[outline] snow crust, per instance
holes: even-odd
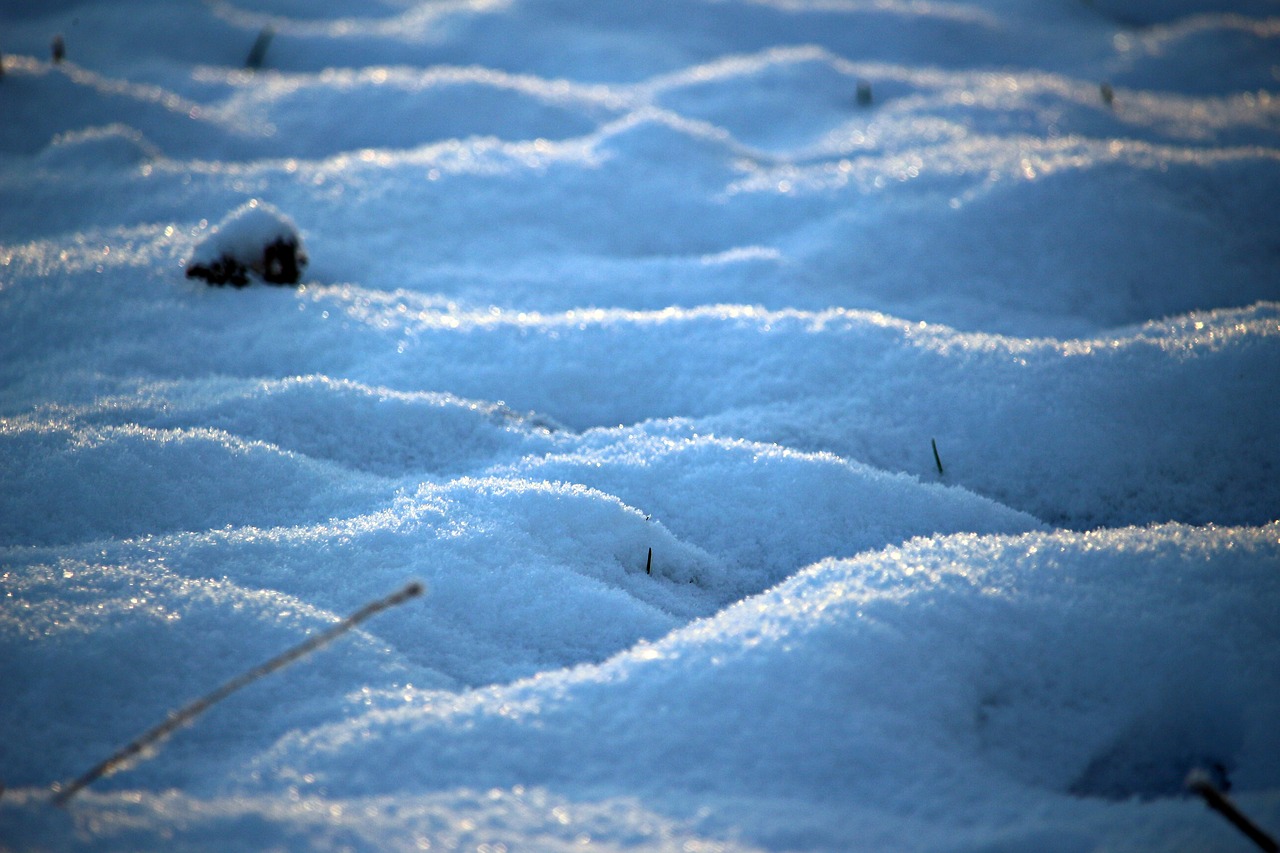
[[[1204,770],[1259,824],[1280,834],[1280,242],[1280,100],[1275,73],[1279,14],[1272,0],[859,2],[657,0],[640,6],[572,1],[98,3],[8,3],[0,55],[0,761],[0,848],[18,850],[401,850],[1228,851],[1247,842],[1183,789],[1188,772]],[[224,701],[134,763],[55,808],[48,795],[176,708],[416,578],[427,593]],[[261,258],[263,245],[305,236],[314,255],[297,288],[210,288],[183,275],[188,263]],[[242,66],[265,27],[274,33],[261,69]],[[51,34],[65,34],[66,60],[49,62]]]

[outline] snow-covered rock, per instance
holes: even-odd
[[[296,284],[309,259],[302,239],[292,220],[270,204],[258,199],[252,199],[230,213],[195,247],[187,266],[187,277],[206,279],[209,284],[243,286],[248,283],[250,273],[265,282],[275,284]]]

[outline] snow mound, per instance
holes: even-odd
[[[108,125],[58,134],[37,157],[41,166],[51,169],[95,169],[107,165],[125,167],[156,159],[162,152],[139,131],[122,123],[113,123]]]
[[[1009,533],[1038,529],[1041,525],[1034,518],[960,489],[888,473],[823,453],[802,453],[775,445],[669,432],[653,427],[624,432],[602,431],[586,436],[577,450],[527,459],[501,470],[528,479],[580,483],[620,497],[682,538],[719,557],[728,571],[711,585],[722,590],[724,604],[761,591],[809,563],[827,556],[850,556],[929,533],[958,532]]]
[[[372,475],[334,479],[334,466],[211,429],[152,429],[135,426],[73,428],[54,420],[0,421],[0,475],[6,487],[0,491],[0,547],[61,544],[188,530],[203,530],[234,521],[265,526],[321,520],[368,502],[379,482]],[[100,478],[102,488],[83,488],[85,476]]]
[[[284,594],[218,579],[196,583],[174,571],[161,557],[129,565],[114,564],[95,555],[87,559],[65,558],[3,575],[7,606],[0,610],[0,681],[28,688],[12,692],[0,706],[0,727],[23,736],[0,744],[0,762],[8,785],[43,785],[75,776],[180,706],[334,623],[337,616]],[[375,684],[390,689],[412,673],[419,685],[453,686],[449,679],[406,664],[403,656],[361,630],[314,657],[234,697],[165,747],[166,761],[144,764],[167,785],[199,785],[200,767],[210,761],[236,763],[255,750],[264,749],[293,726],[342,719],[344,694]]]
[[[299,376],[273,380],[253,380],[221,377],[190,381],[123,383],[120,388],[80,407],[57,407],[57,417],[81,427],[121,427],[133,424],[157,430],[186,430],[211,427],[246,442],[262,442],[301,457],[332,462],[350,469],[388,477],[403,477],[410,474],[451,475],[480,472],[507,458],[552,450],[573,439],[554,420],[532,413],[519,413],[503,405],[433,392],[407,392],[316,375]],[[348,435],[363,434],[361,442],[349,442]],[[52,414],[52,409],[39,412],[34,419]]]
[[[257,199],[251,199],[225,217],[194,249],[187,266],[187,277],[206,279],[209,284],[243,286],[248,283],[248,273],[252,273],[265,282],[276,284],[296,284],[309,260],[298,230],[292,221],[272,205]]]
[[[1220,766],[1240,793],[1280,783],[1280,744],[1273,722],[1280,709],[1280,653],[1269,609],[1255,604],[1280,597],[1280,528],[1208,529],[1175,525],[1096,532],[929,538],[848,560],[825,560],[756,598],[601,664],[463,694],[432,691],[372,694],[368,711],[342,723],[288,736],[256,764],[255,774],[326,797],[471,787],[591,783],[603,795],[622,789],[655,797],[696,790],[703,801],[729,796],[774,796],[841,804],[832,835],[851,843],[863,821],[930,821],[978,839],[1026,823],[1069,825],[1081,798],[1177,797],[1187,770],[1199,764]]]

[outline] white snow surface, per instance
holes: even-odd
[[[293,221],[272,205],[257,199],[250,199],[232,212],[228,213],[192,251],[189,263],[209,264],[229,257],[245,267],[262,264],[264,249],[277,241],[291,245],[306,259],[305,246]]]
[[[0,11],[0,833],[1,850],[1245,851],[1250,842],[1182,789],[1188,771],[1205,768],[1260,825],[1280,835],[1280,46],[1277,0],[882,0],[336,0],[321,5],[290,0],[9,0]],[[290,667],[249,685],[59,809],[50,794],[183,705],[414,579],[427,590]],[[298,287],[211,288],[182,274],[190,258],[285,228],[306,238],[310,262]],[[274,32],[261,69],[242,67],[265,27]],[[64,35],[66,60],[49,61],[53,34]]]

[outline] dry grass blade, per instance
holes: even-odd
[[[1207,773],[1195,769],[1188,775],[1185,784],[1188,789],[1202,797],[1210,808],[1218,812],[1251,840],[1262,850],[1272,853],[1280,853],[1280,847],[1275,840],[1244,814],[1223,794],[1218,790]]]
[[[422,593],[424,587],[415,581],[394,594],[369,603],[331,628],[314,636],[260,665],[239,675],[206,695],[169,714],[167,718],[65,786],[55,785],[54,804],[61,806],[66,804],[75,794],[98,779],[113,772],[177,729],[192,722],[198,715],[243,687],[313,652],[382,610],[398,605]]]

